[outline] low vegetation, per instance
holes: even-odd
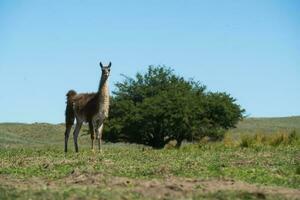
[[[290,132],[285,132],[283,131],[271,134],[268,134],[260,132],[253,134],[246,133],[237,135],[230,134],[226,134],[224,139],[223,142],[226,146],[232,146],[249,147],[253,147],[268,146],[266,145],[273,146],[280,146],[296,145],[299,141],[299,134],[295,131],[297,130],[294,130]]]

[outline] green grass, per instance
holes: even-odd
[[[151,198],[129,186],[123,187],[105,182],[112,177],[123,177],[129,180],[145,181],[154,180],[164,180],[170,177],[178,179],[217,180],[233,180],[262,186],[299,189],[300,181],[300,148],[298,127],[300,123],[300,117],[273,119],[248,119],[241,123],[236,130],[230,131],[223,142],[212,143],[186,144],[179,150],[171,149],[154,150],[141,145],[119,144],[104,144],[104,154],[92,153],[89,148],[89,135],[80,136],[79,141],[80,153],[76,154],[73,149],[72,138],[70,140],[70,150],[67,154],[63,154],[63,140],[64,126],[47,124],[0,124],[0,179],[0,199],[124,199],[144,199]],[[208,192],[200,192],[194,188],[192,193],[181,198],[208,199],[258,199],[262,198],[277,199],[289,198],[276,194],[264,194],[248,191],[233,191],[229,190]],[[99,175],[103,175],[104,185],[94,185],[88,182],[79,187],[75,184],[66,185],[64,181],[76,175]],[[52,183],[56,186],[37,187],[39,182],[46,183]],[[266,133],[261,132],[267,129]],[[279,125],[274,128],[275,124]]]
[[[179,150],[159,150],[145,149],[141,146],[129,145],[106,145],[104,149],[105,153],[102,155],[96,153],[94,154],[88,149],[82,149],[79,154],[70,153],[65,156],[60,149],[52,148],[40,149],[42,148],[12,149],[0,149],[0,156],[1,161],[0,170],[0,174],[10,175],[20,178],[37,177],[51,179],[53,180],[62,178],[70,174],[75,170],[80,173],[104,173],[111,176],[145,179],[160,178],[170,176],[207,179],[210,178],[232,178],[250,183],[255,183],[264,185],[281,186],[293,188],[299,187],[300,183],[300,178],[297,172],[299,153],[299,147],[294,146],[247,148],[233,147],[226,147],[221,144],[202,145],[188,145]]]

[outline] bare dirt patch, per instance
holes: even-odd
[[[74,170],[71,174],[61,179],[55,180],[49,180],[37,178],[22,179],[18,179],[12,176],[0,175],[0,185],[24,190],[29,189],[33,189],[37,190],[46,188],[51,189],[58,189],[62,187],[90,187],[88,188],[98,187],[108,189],[113,191],[116,190],[125,189],[129,191],[135,192],[146,198],[163,199],[178,199],[191,197],[196,194],[202,194],[215,193],[221,191],[242,191],[250,193],[254,195],[259,199],[265,199],[267,195],[279,195],[287,199],[300,199],[300,190],[288,188],[279,187],[259,186],[229,179],[216,179],[206,180],[187,178],[172,177],[161,179],[144,180],[140,179],[134,179],[123,177],[119,177],[107,176],[102,174],[84,173],[80,173]]]

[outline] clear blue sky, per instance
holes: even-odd
[[[136,0],[117,1],[49,0],[0,0],[0,122],[43,122],[58,123],[64,121],[65,93],[72,88],[80,92],[91,92],[97,90],[100,74],[99,61],[112,62],[111,90],[115,89],[113,84],[123,79],[120,74],[132,76],[137,72],[142,72],[150,65],[165,65],[173,68],[177,74],[200,81],[212,91],[225,91],[234,96],[251,117],[266,117],[300,115],[300,0],[243,0],[239,1],[221,0],[216,1],[212,0],[150,0],[146,1]]]

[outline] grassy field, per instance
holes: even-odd
[[[238,124],[237,129],[234,129],[229,132],[238,133],[236,132],[243,133],[255,133],[259,132],[268,133],[273,133],[296,130],[300,132],[300,116],[294,116],[296,117],[292,117],[272,118],[250,118],[246,119]]]
[[[72,139],[70,141],[70,151],[67,155],[63,153],[63,125],[37,124],[0,124],[0,199],[300,199],[300,142],[299,138],[300,122],[300,117],[290,117],[292,118],[254,119],[248,119],[240,123],[237,129],[231,130],[223,141],[212,143],[203,141],[195,144],[184,144],[181,149],[166,148],[161,150],[155,150],[141,145],[119,144],[104,144],[104,153],[92,152],[89,148],[89,135],[83,135],[79,137],[80,154],[74,153]]]

